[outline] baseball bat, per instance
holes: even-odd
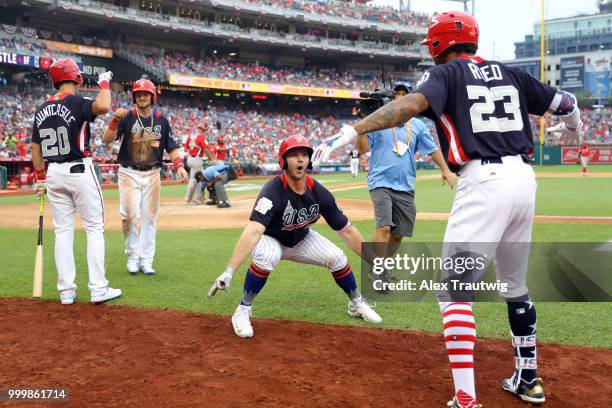
[[[42,297],[43,269],[43,227],[44,205],[44,195],[39,196],[39,220],[38,237],[34,269],[33,292],[33,297],[38,298]]]

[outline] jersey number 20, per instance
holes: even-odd
[[[519,95],[517,90],[513,85],[500,86],[489,88],[477,85],[467,85],[467,95],[470,100],[479,100],[484,98],[484,102],[476,102],[471,106],[470,111],[473,133],[488,132],[500,132],[521,131],[523,128],[523,123],[521,115]],[[513,115],[512,120],[508,117],[496,117],[494,113],[495,109],[495,101],[503,101],[504,111],[506,115]],[[486,119],[484,115],[488,116]]]
[[[56,129],[50,128],[40,129],[39,133],[41,140],[41,146],[43,157],[55,156],[68,154],[70,151],[70,146],[68,136],[68,132],[67,127],[61,126]]]

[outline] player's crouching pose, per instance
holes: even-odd
[[[234,271],[244,263],[251,252],[252,262],[247,271],[242,299],[232,318],[232,325],[237,336],[245,338],[254,336],[250,320],[252,303],[265,284],[269,275],[281,259],[291,260],[295,262],[322,266],[329,269],[336,282],[349,297],[348,312],[350,316],[360,317],[369,322],[380,323],[383,319],[365,302],[358,289],[353,272],[344,253],[330,241],[307,227],[317,221],[321,215],[355,253],[361,256],[362,236],[338,207],[332,194],[323,186],[307,175],[306,170],[311,167],[312,148],[306,138],[299,136],[291,136],[282,142],[279,153],[279,161],[284,173],[267,182],[260,193],[251,214],[250,221],[239,239],[227,268],[215,281],[207,296],[212,297],[218,289],[228,290]]]
[[[48,70],[57,93],[36,109],[32,134],[32,159],[36,174],[37,182],[35,189],[39,195],[48,193],[55,230],[55,260],[58,277],[57,286],[62,304],[74,304],[76,297],[76,271],[73,248],[75,212],[79,212],[87,238],[87,260],[92,303],[101,303],[121,296],[121,290],[110,288],[105,273],[104,213],[102,194],[92,162],[89,145],[90,133],[89,123],[94,121],[97,115],[104,115],[109,111],[111,104],[111,95],[109,84],[112,75],[111,71],[100,74],[98,82],[100,90],[95,100],[81,96],[77,93],[83,80],[79,67],[72,59],[62,59],[53,63]],[[49,162],[47,180],[43,158]]]

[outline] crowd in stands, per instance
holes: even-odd
[[[330,0],[326,1],[316,0],[247,0],[248,3],[260,5],[265,4],[270,6],[279,7],[302,12],[334,17],[352,18],[392,24],[400,24],[425,27],[430,23],[431,17],[424,13],[420,13],[412,11],[400,11],[390,6],[383,6],[367,4],[365,2],[353,1],[344,1]]]
[[[29,38],[19,34],[9,34],[1,30],[0,31],[0,51],[9,52],[20,54],[45,57],[53,59],[70,58],[80,60],[80,59],[77,55],[61,53],[50,49],[47,46],[43,41],[35,38],[36,37]]]
[[[197,124],[204,122],[209,125],[207,136],[210,143],[214,143],[219,136],[223,136],[232,153],[232,158],[242,162],[261,163],[268,163],[276,161],[277,149],[281,140],[290,135],[298,133],[308,137],[312,144],[316,145],[323,139],[337,132],[345,120],[354,121],[354,118],[339,118],[328,116],[258,111],[229,110],[221,107],[209,106],[188,107],[174,102],[170,105],[165,105],[160,101],[159,110],[168,117],[173,127],[175,136],[182,142],[190,135],[195,133]],[[36,107],[46,99],[47,95],[36,96],[30,93],[20,94],[0,89],[0,160],[8,158],[29,157],[31,127]],[[612,107],[599,110],[583,109],[583,139],[591,145],[611,144],[610,135],[612,124]],[[92,123],[92,134],[91,149],[95,158],[103,162],[114,163],[119,147],[118,141],[109,147],[101,142],[101,136],[112,115],[107,115]],[[554,134],[546,134],[546,145],[576,144],[576,141],[567,141]],[[130,99],[128,94],[115,95],[113,109],[130,106]],[[539,140],[539,127],[532,121],[534,139]],[[555,117],[550,117],[547,126],[553,126],[558,123]]]
[[[225,58],[215,58],[197,59],[188,54],[168,51],[164,53],[159,52],[145,55],[146,60],[149,65],[156,65],[166,73],[172,72],[218,78],[245,81],[307,86],[316,87],[370,90],[380,87],[380,81],[372,74],[359,75],[348,72],[341,72],[334,69],[286,67],[271,67],[263,64],[239,62],[235,62]]]

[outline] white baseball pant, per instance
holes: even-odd
[[[346,266],[348,261],[346,256],[343,251],[330,241],[315,231],[310,230],[305,238],[292,248],[284,246],[276,239],[267,235],[263,235],[253,251],[252,256],[253,263],[260,268],[266,271],[273,271],[280,260],[283,259],[301,263],[315,265],[324,267],[331,271],[336,271]]]
[[[359,167],[359,159],[357,158],[351,158],[350,163],[350,170],[352,175],[356,177],[358,175]]]
[[[187,159],[187,165],[189,168],[189,181],[185,198],[185,202],[191,202],[195,195],[195,201],[201,201],[201,190],[194,176],[199,171],[203,171],[203,165],[204,163],[202,157],[194,157],[192,156]]]
[[[92,163],[91,158],[85,158],[82,163],[49,163],[47,178],[47,192],[52,211],[52,216],[55,229],[55,260],[58,276],[57,287],[58,291],[76,289],[75,279],[76,271],[73,248],[75,219],[75,212],[78,210],[87,238],[87,260],[89,276],[88,286],[90,290],[106,288],[108,284],[105,274],[104,208],[102,192]],[[84,173],[71,173],[70,169],[76,165],[84,166]]]
[[[125,243],[125,253],[129,259],[139,259],[140,265],[152,266],[155,251],[156,239],[156,227],[160,198],[161,187],[160,170],[156,168],[148,171],[140,171],[120,166],[118,173],[118,180],[120,199],[120,212]],[[140,230],[138,230],[137,222],[140,218]]]
[[[505,299],[517,298],[528,293],[526,281],[537,185],[533,169],[518,156],[503,156],[503,164],[482,164],[480,159],[471,160],[460,170],[457,188],[444,238],[443,258],[465,250],[488,255],[489,260],[494,256],[497,280],[508,283],[508,291],[499,294]]]

